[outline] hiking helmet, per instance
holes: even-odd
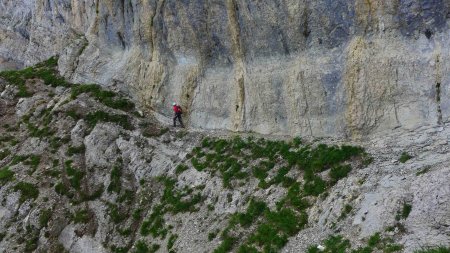
[[[177,103],[173,102],[172,105],[175,106],[176,104]]]

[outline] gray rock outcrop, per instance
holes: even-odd
[[[60,54],[60,71],[73,82],[94,83],[115,87],[133,96],[145,110],[170,115],[170,105],[172,101],[180,102],[185,109],[189,125],[194,128],[257,132],[267,134],[278,134],[324,136],[339,136],[357,138],[399,127],[410,129],[425,125],[437,125],[448,121],[450,117],[449,82],[449,65],[450,53],[448,42],[450,34],[448,22],[450,3],[442,0],[346,1],[311,0],[289,1],[245,1],[233,0],[219,1],[133,0],[129,1],[1,0],[0,5],[0,68],[23,67],[55,55]]]

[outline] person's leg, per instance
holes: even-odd
[[[176,114],[173,119],[173,127],[176,127],[176,120],[178,116],[177,114]]]
[[[183,125],[181,114],[179,114],[178,117],[181,127],[184,127],[184,123]]]

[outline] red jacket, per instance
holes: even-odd
[[[173,107],[173,111],[176,113],[182,113],[182,109],[181,108],[179,105],[174,105]]]

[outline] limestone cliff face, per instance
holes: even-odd
[[[186,108],[189,125],[195,128],[253,131],[268,134],[362,137],[374,133],[399,127],[412,128],[428,124],[440,124],[450,119],[449,31],[448,21],[450,2],[446,0],[421,1],[417,0],[272,0],[248,1],[240,0],[131,0],[127,1],[119,0],[0,0],[0,68],[13,68],[32,64],[55,54],[60,54],[60,72],[74,82],[94,82],[116,87],[132,95],[147,110],[169,116],[171,101],[178,101]]]

